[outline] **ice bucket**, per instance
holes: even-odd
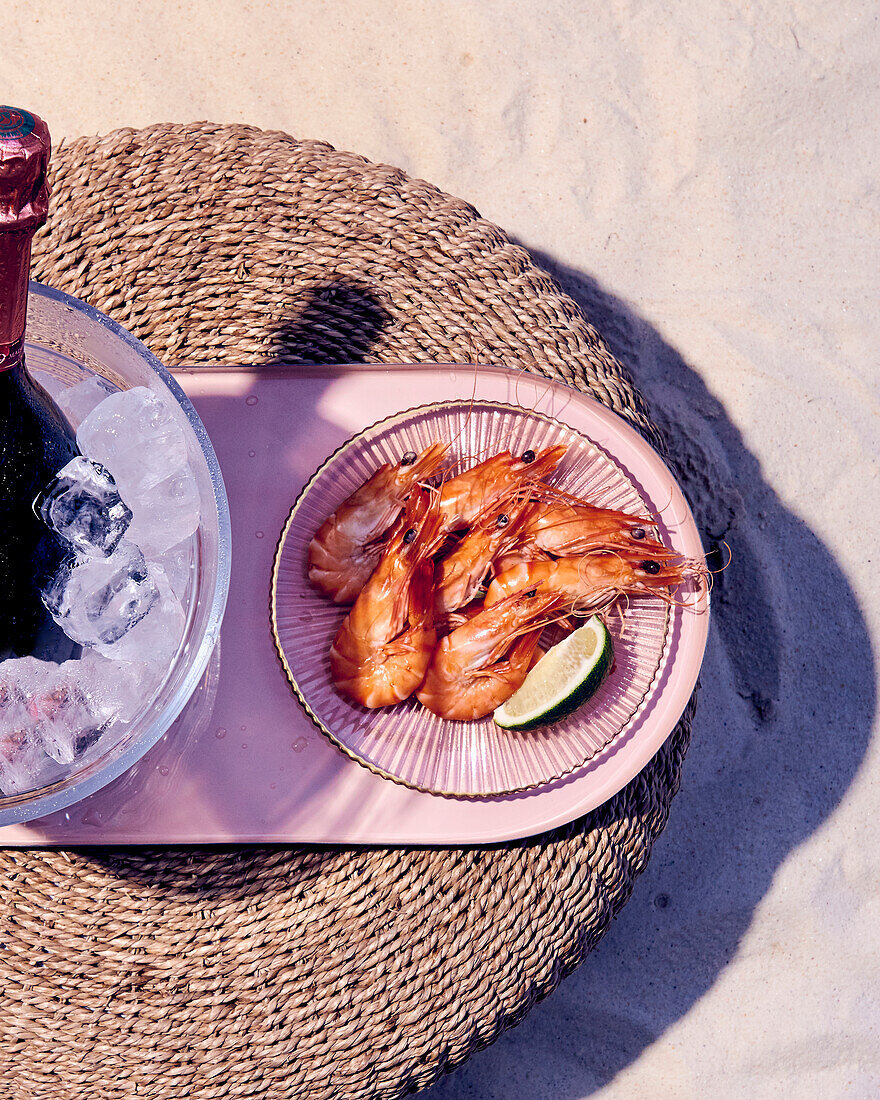
[[[109,783],[141,758],[169,728],[199,684],[217,640],[228,592],[230,572],[231,533],[227,498],[216,454],[195,409],[168,371],[147,348],[120,325],[87,304],[57,290],[31,282],[28,308],[26,358],[33,375],[53,393],[96,374],[117,391],[141,385],[178,404],[187,436],[190,463],[195,475],[201,503],[201,521],[192,541],[192,570],[184,605],[186,623],[182,642],[160,685],[132,719],[116,736],[101,737],[95,752],[70,766],[69,772],[33,791],[0,797],[0,825],[37,818],[69,806]]]

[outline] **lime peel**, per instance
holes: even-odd
[[[602,620],[594,615],[581,627],[548,650],[530,671],[521,687],[503,704],[494,711],[493,718],[496,724],[506,729],[527,729],[557,721],[569,715],[594,694],[612,667],[613,649],[611,638]]]

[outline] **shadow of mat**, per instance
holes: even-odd
[[[668,825],[629,902],[602,943],[552,998],[484,1053],[422,1095],[438,1100],[469,1097],[579,1100],[609,1082],[697,1004],[732,959],[779,867],[836,809],[860,767],[868,745],[876,707],[874,659],[867,629],[855,596],[829,548],[781,502],[723,408],[698,375],[656,331],[591,278],[532,251],[534,258],[577,302],[629,372],[667,438],[676,473],[690,501],[708,550],[726,540],[733,556],[729,567],[715,579],[711,630],[691,744]]]

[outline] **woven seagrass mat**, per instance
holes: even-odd
[[[694,703],[650,765],[611,802],[565,828],[522,842],[452,850],[158,850],[0,851],[3,1010],[0,1014],[0,1091],[14,1100],[116,1100],[120,1098],[390,1098],[425,1087],[514,1024],[588,954],[626,900],[667,817],[689,736]],[[75,141],[55,151],[53,217],[37,243],[34,276],[98,306],[141,338],[166,364],[431,360],[501,362],[560,377],[600,398],[659,443],[638,394],[575,305],[504,234],[465,204],[399,172],[319,144],[245,127],[161,126]]]

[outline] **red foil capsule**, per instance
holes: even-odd
[[[49,203],[48,166],[51,149],[49,130],[42,119],[20,108],[0,105],[0,369],[9,369],[19,361],[26,320],[28,282],[33,234],[47,219]]]

